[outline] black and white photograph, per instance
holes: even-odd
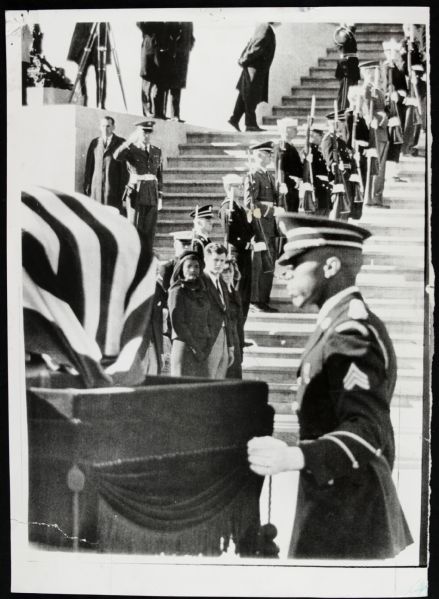
[[[159,596],[418,597],[428,596],[431,385],[433,346],[434,275],[431,260],[430,16],[428,7],[317,7],[6,10],[7,144],[7,261],[11,570],[13,592]]]

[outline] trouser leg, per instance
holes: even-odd
[[[235,105],[232,116],[232,120],[238,123],[242,117],[245,111],[245,105],[242,97],[241,92],[239,92]]]
[[[144,79],[142,79],[141,95],[142,107],[143,112],[144,116],[151,116],[152,112],[152,96],[151,98],[152,93],[153,83]]]
[[[173,117],[176,118],[180,119],[180,108],[181,92],[181,88],[172,88],[170,91],[171,95],[172,107]]]

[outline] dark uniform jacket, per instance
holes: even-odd
[[[276,41],[274,32],[271,26],[267,23],[259,25],[254,34],[244,49],[238,62],[243,69],[239,80],[237,84],[237,88],[250,105],[255,106],[261,102],[268,101],[269,75],[269,70],[275,53]]]
[[[378,559],[392,557],[411,543],[412,539],[397,497],[391,474],[395,452],[393,431],[390,416],[390,404],[396,381],[396,358],[391,341],[383,324],[365,305],[357,288],[351,287],[338,294],[326,312],[319,314],[318,323],[304,350],[299,369],[297,400],[300,429],[300,447],[304,453],[305,466],[300,475],[297,509],[289,556],[300,558],[327,558]]]
[[[195,40],[193,33],[193,24],[190,22],[165,22],[163,25],[163,35],[160,40],[161,46],[158,61],[160,72],[160,84],[164,87],[170,89],[181,89],[186,87],[187,73],[190,53],[193,47]]]
[[[84,54],[94,23],[76,23],[73,33],[70,47],[68,53],[67,60],[75,62],[79,65]],[[98,54],[97,49],[99,40],[101,46],[104,47],[105,39],[105,27],[106,23],[99,23],[97,30],[98,34],[94,41],[86,64],[92,64],[96,65],[98,61]],[[106,64],[111,64],[111,49],[109,36],[106,37]]]
[[[210,303],[209,317],[210,329],[210,333],[211,335],[207,352],[209,354],[214,344],[223,325],[224,324],[228,347],[233,347],[234,345],[233,333],[231,328],[229,316],[229,307],[227,287],[220,277],[219,281],[223,292],[224,304],[222,302],[218,292],[211,279],[207,273],[203,273],[201,277],[206,287]]]
[[[104,149],[103,137],[98,137],[92,140],[88,149],[85,169],[83,190],[85,194],[90,196],[95,200],[103,204],[112,206],[121,209],[123,192],[128,181],[128,173],[125,165],[113,159],[113,152],[126,140],[113,134],[109,145]]]
[[[272,173],[261,169],[251,171],[246,177],[244,184],[244,204],[247,209],[259,209],[261,213],[260,221],[268,241],[277,236],[277,229],[274,214],[274,208],[277,203],[278,197],[274,177]],[[255,236],[255,241],[262,241],[260,231],[255,218],[252,218],[252,223]]]
[[[162,188],[162,154],[160,148],[150,145],[148,152],[131,143],[125,142],[114,152],[114,159],[121,161],[126,161],[130,176],[129,187],[136,192],[136,196],[135,201],[136,205],[153,206],[157,206],[159,193]],[[156,180],[146,181],[136,181],[136,175],[144,175],[151,174],[155,176]]]
[[[197,252],[197,253],[203,262],[204,260],[204,248],[209,244],[212,242],[211,239],[204,236],[200,234],[195,234],[193,239],[192,246],[193,251]]]
[[[346,36],[344,43],[339,46],[342,56],[341,60],[338,61],[336,69],[335,76],[339,81],[346,77],[351,85],[355,85],[359,81],[361,76],[360,74],[358,57],[354,56],[345,56],[348,55],[357,53],[357,44],[353,30],[349,27],[349,32]]]
[[[334,137],[332,133],[326,133],[323,138],[321,144],[321,151],[327,167],[329,179],[333,181],[334,177],[332,170],[332,166],[335,162],[334,149]],[[343,162],[345,169],[345,176],[348,177],[352,168],[352,155],[346,142],[342,138],[337,136],[337,148],[339,161]]]
[[[298,194],[299,186],[291,176],[303,179],[303,164],[298,151],[293,144],[280,140],[274,147],[274,159],[276,178],[278,185],[283,182],[288,186],[288,193],[286,199],[286,205],[282,207],[288,210],[298,210]]]
[[[326,163],[320,148],[317,144],[310,143],[310,151],[312,155],[312,167],[315,195],[317,204],[316,209],[316,213],[321,214],[326,214],[330,208],[330,196],[331,186],[329,183],[328,171]]]
[[[250,250],[250,242],[254,234],[252,225],[248,222],[247,213],[244,207],[235,201],[233,201],[233,210],[231,218],[229,214],[230,200],[226,198],[222,203],[220,208],[219,215],[223,229],[225,233],[228,231],[228,241],[236,249],[238,254]]]

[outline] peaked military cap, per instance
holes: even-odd
[[[367,69],[368,68],[372,68],[380,66],[380,61],[378,60],[367,60],[369,61],[364,61],[360,63],[359,64],[359,68],[363,68]]]
[[[368,230],[344,221],[332,220],[327,218],[291,213],[287,213],[278,218],[278,225],[281,232],[286,236],[287,240],[284,246],[284,252],[277,262],[281,265],[289,264],[297,256],[311,249],[328,246],[362,249],[363,243],[371,234]]]
[[[311,132],[314,132],[320,135],[323,135],[324,134],[324,130],[316,127],[312,127],[311,130]]]
[[[274,145],[273,141],[268,141],[260,143],[249,146],[251,151],[259,150],[264,151],[273,152],[273,149]]]
[[[184,245],[189,245],[192,241],[193,234],[192,231],[185,230],[183,231],[177,231],[169,233],[170,236],[173,237],[174,241],[178,241],[182,243]]]
[[[152,131],[155,125],[155,121],[147,120],[143,121],[142,121],[135,123],[135,126],[143,129],[148,131]]]
[[[190,215],[191,218],[213,218],[214,215],[213,210],[213,205],[205,205],[201,207],[200,208],[196,207],[196,209],[191,212]]]

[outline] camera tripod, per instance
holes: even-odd
[[[120,69],[118,57],[115,46],[113,34],[110,23],[102,23],[94,22],[92,27],[78,67],[78,71],[72,91],[69,98],[69,103],[71,103],[78,92],[78,87],[82,78],[84,71],[88,66],[90,62],[90,56],[94,45],[97,41],[97,79],[96,83],[97,87],[97,102],[98,108],[105,109],[105,92],[107,59],[107,44],[109,43],[121,90],[126,111],[127,105]],[[102,33],[100,25],[104,25],[104,29]]]

